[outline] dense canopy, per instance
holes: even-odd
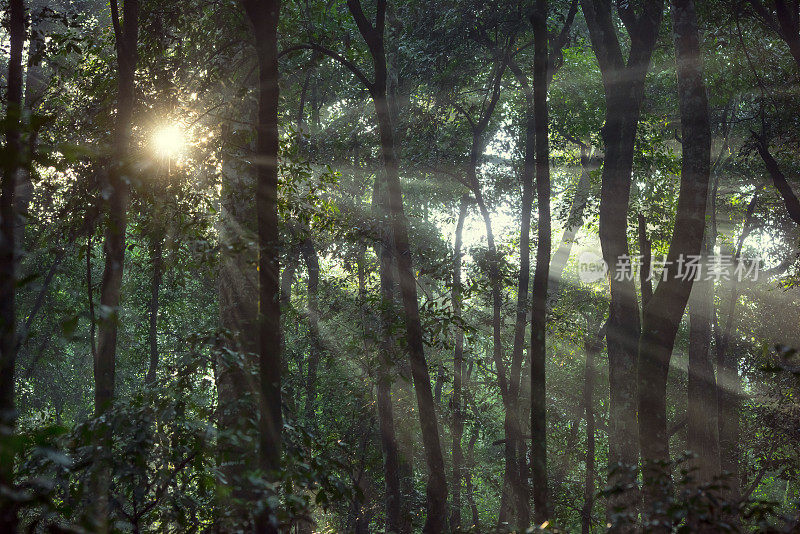
[[[800,124],[800,0],[435,0],[1,0],[0,14],[0,532],[510,533],[515,532],[800,532]]]

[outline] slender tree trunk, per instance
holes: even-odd
[[[457,529],[461,527],[461,485],[463,462],[462,442],[464,422],[464,400],[462,391],[463,371],[464,334],[461,328],[457,326],[455,334],[454,363],[452,405],[453,413],[452,444],[452,467],[453,471],[452,480],[452,510],[450,518],[450,529]],[[458,317],[462,314],[461,292],[462,234],[468,208],[469,196],[463,195],[460,203],[458,219],[456,228],[453,261],[452,296],[453,315]]]
[[[527,500],[517,463],[521,432],[518,414],[518,403],[522,357],[522,350],[512,353],[510,377],[503,358],[502,323],[503,282],[500,270],[500,258],[496,245],[492,224],[491,215],[485,202],[477,171],[484,146],[483,136],[499,99],[501,79],[506,67],[506,62],[502,62],[495,74],[492,92],[488,105],[476,123],[467,117],[472,125],[472,142],[467,173],[467,182],[474,194],[477,206],[485,225],[489,257],[489,271],[492,305],[492,336],[493,344],[492,355],[498,378],[498,386],[505,411],[504,426],[506,437],[504,441],[504,455],[505,463],[503,487],[498,518],[498,524],[515,523],[519,514],[524,518],[527,514]]]
[[[538,235],[536,265],[533,284],[531,328],[531,466],[535,523],[540,524],[547,520],[550,513],[547,480],[546,395],[545,369],[546,365],[546,322],[548,281],[551,256],[550,172],[549,163],[549,112],[547,103],[549,52],[547,28],[548,4],[546,0],[537,0],[532,20],[534,36],[534,111],[536,118],[535,138],[538,223]]]
[[[23,0],[10,0],[8,9],[10,40],[10,53],[7,82],[5,143],[2,161],[2,183],[0,187],[0,441],[0,514],[0,532],[16,532],[18,523],[18,505],[10,496],[14,491],[14,472],[15,454],[10,442],[16,425],[15,392],[15,370],[17,355],[16,314],[15,298],[16,286],[16,215],[14,207],[14,198],[18,175],[21,166],[22,54],[25,38],[25,8]]]
[[[691,483],[695,488],[712,482],[721,472],[718,427],[718,407],[717,384],[710,352],[712,316],[714,303],[714,281],[696,280],[689,301],[689,351],[687,399],[687,449],[697,456],[688,464],[694,468]],[[704,521],[696,514],[690,514],[686,521],[693,532],[715,532],[715,525],[710,524],[714,515]],[[712,236],[708,235],[710,229],[707,226],[703,254],[703,269],[708,265],[708,258],[713,251]]]
[[[408,235],[408,224],[405,216],[399,173],[399,162],[396,152],[395,136],[387,94],[387,71],[384,35],[386,8],[386,0],[379,0],[376,7],[375,26],[366,19],[359,0],[348,0],[347,5],[370,51],[374,65],[375,79],[369,86],[376,113],[380,140],[381,154],[385,171],[394,253],[397,264],[399,287],[404,310],[409,358],[416,397],[428,473],[425,533],[438,534],[445,530],[447,521],[447,484],[439,434],[438,421],[432,391],[428,366],[424,352],[423,335]]]
[[[440,443],[437,416],[433,399],[427,362],[424,355],[422,328],[419,312],[415,278],[413,273],[407,229],[407,222],[405,218],[392,130],[386,100],[384,96],[375,98],[375,105],[379,120],[382,150],[387,176],[388,194],[395,254],[398,266],[400,291],[405,312],[407,336],[412,377],[416,394],[429,477],[427,488],[427,515],[423,532],[433,534],[444,532],[446,523],[447,486]]]
[[[282,443],[281,430],[283,425],[281,409],[281,354],[278,204],[278,102],[279,98],[277,34],[280,6],[280,0],[241,0],[253,31],[259,68],[258,110],[256,150],[256,198],[258,249],[258,338],[260,415],[259,422],[259,466],[272,481],[280,467]],[[272,509],[267,508],[256,520],[256,531],[260,533],[275,533],[279,531]]]
[[[472,186],[477,205],[484,221],[487,237],[487,246],[490,257],[489,271],[492,305],[493,359],[497,373],[498,385],[505,410],[504,423],[506,438],[504,442],[504,455],[505,463],[503,489],[498,517],[498,523],[513,523],[522,498],[518,498],[519,480],[519,470],[517,466],[517,455],[519,435],[519,422],[516,416],[517,404],[513,399],[513,394],[518,394],[519,386],[519,377],[521,366],[512,361],[512,367],[518,371],[511,383],[517,384],[513,392],[509,383],[507,370],[503,359],[502,334],[502,279],[499,266],[499,258],[492,226],[491,216],[485,203],[477,176],[478,159],[481,152],[480,138],[483,132],[475,132],[468,173],[468,179]]]
[[[784,202],[787,212],[794,222],[800,225],[800,202],[786,179],[777,162],[769,151],[768,143],[765,137],[759,135],[756,139],[756,146],[759,153],[765,163],[766,168],[772,179],[774,185]]]
[[[395,290],[394,269],[391,253],[391,232],[386,219],[386,201],[384,188],[380,188],[381,181],[377,176],[373,190],[373,213],[382,221],[381,228],[382,234],[380,242],[375,251],[379,259],[379,269],[381,289],[381,309],[380,346],[377,376],[377,409],[384,464],[384,474],[386,494],[386,530],[390,533],[402,532],[401,506],[403,502],[400,485],[400,464],[391,392],[392,380],[393,357],[396,353],[394,340],[391,333],[395,312]]]
[[[149,306],[149,328],[148,335],[150,355],[149,365],[145,381],[148,385],[155,382],[159,358],[157,325],[158,327],[159,301],[159,296],[163,273],[163,233],[157,230],[155,235],[151,236],[151,266],[152,270],[151,279],[151,296]]]
[[[720,327],[715,334],[715,355],[718,372],[717,382],[718,390],[718,426],[720,453],[720,466],[723,473],[727,475],[727,497],[733,501],[741,497],[741,469],[740,428],[741,404],[743,392],[742,381],[738,371],[739,359],[736,355],[737,344],[732,337],[736,320],[736,309],[740,295],[737,280],[731,281],[731,288],[725,312],[725,324],[723,328],[719,317],[717,323]],[[755,196],[748,207],[742,232],[737,241],[736,249],[723,245],[721,251],[722,255],[733,255],[739,262],[744,241],[752,229],[752,218],[757,200]]]
[[[113,400],[119,301],[124,259],[127,217],[128,193],[125,177],[130,140],[133,108],[135,104],[134,79],[137,58],[138,26],[138,0],[124,0],[122,22],[117,19],[116,0],[112,1],[118,63],[118,83],[116,125],[114,144],[115,159],[109,171],[108,182],[108,218],[105,233],[105,264],[101,285],[100,305],[107,309],[112,310],[111,314],[100,322],[98,336],[98,354],[95,363],[95,411],[98,416],[106,411]]]
[[[530,265],[530,235],[533,194],[533,180],[535,172],[535,120],[532,100],[529,96],[526,108],[524,135],[524,159],[521,179],[522,185],[520,233],[520,269],[517,292],[517,304],[513,346],[510,372],[511,380],[509,396],[513,409],[506,411],[506,426],[513,425],[513,435],[506,435],[506,453],[515,455],[514,461],[506,464],[506,468],[513,467],[518,471],[512,479],[516,485],[513,491],[518,527],[523,529],[527,527],[530,521],[529,498],[525,457],[525,442],[522,438],[522,420],[521,415],[522,398],[520,394],[522,381],[521,376],[524,357],[525,335],[530,304],[529,299]]]
[[[256,429],[251,416],[257,409],[257,385],[253,379],[256,362],[254,356],[257,351],[257,290],[256,251],[245,244],[254,242],[255,205],[253,201],[254,181],[251,173],[239,163],[241,154],[234,153],[223,160],[223,173],[226,177],[221,192],[221,208],[218,232],[221,248],[218,282],[219,317],[220,327],[229,335],[222,342],[224,349],[219,351],[215,367],[215,376],[218,399],[217,425],[220,437],[217,443],[220,476],[216,506],[227,520],[216,525],[219,532],[252,529],[247,507],[236,505],[254,500],[253,488],[247,483],[245,473],[255,468],[256,451],[247,447],[243,441],[232,438],[241,433],[254,439]]]
[[[137,58],[139,0],[124,0],[123,17],[120,22],[116,0],[111,0],[112,15],[117,53],[118,75],[116,126],[113,143],[114,159],[108,172],[107,195],[107,218],[104,240],[105,261],[100,290],[100,304],[103,309],[111,312],[99,322],[97,351],[94,363],[95,397],[95,416],[101,416],[108,410],[113,402],[120,297],[125,251],[128,198],[126,175],[129,169],[128,163],[133,109],[135,104],[134,76]],[[99,530],[104,531],[108,528],[108,490],[111,476],[110,465],[111,433],[106,429],[100,439],[97,479],[95,515]]]
[[[666,391],[670,360],[676,334],[692,288],[692,276],[681,276],[679,261],[701,252],[709,187],[711,138],[708,106],[704,82],[696,15],[693,0],[673,0],[672,9],[676,53],[682,133],[682,157],[681,180],[675,226],[668,255],[665,279],[658,285],[649,303],[644,309],[639,350],[639,431],[642,456],[644,492],[646,509],[655,519],[662,515],[661,508],[668,498],[670,473],[663,469],[669,459],[666,404]]]

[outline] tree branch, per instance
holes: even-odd
[[[349,69],[371,93],[374,89],[374,84],[367,77],[360,68],[351,61],[347,59],[340,54],[332,50],[317,43],[306,43],[294,45],[283,50],[278,54],[278,59],[297,50],[315,50],[333,59]]]
[[[767,144],[766,137],[753,132],[753,136],[756,141],[756,147],[772,179],[773,183],[780,194],[783,200],[789,215],[796,224],[800,225],[800,202],[787,181],[785,176],[779,167],[777,162],[770,153]]]

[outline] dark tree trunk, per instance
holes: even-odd
[[[259,422],[259,467],[272,478],[280,467],[282,418],[281,407],[281,355],[278,202],[278,103],[279,99],[277,33],[280,5],[279,0],[241,0],[253,31],[259,68],[259,83],[257,133],[255,157],[256,163],[256,198],[258,249],[258,338],[260,415]],[[261,533],[277,533],[278,529],[272,510],[268,509],[257,518],[256,530]]]
[[[134,76],[137,62],[139,0],[124,0],[122,21],[120,21],[116,0],[111,0],[111,4],[118,64],[117,109],[113,145],[114,159],[108,172],[107,193],[107,217],[104,239],[105,263],[101,281],[100,304],[104,310],[112,310],[99,322],[97,351],[94,364],[95,398],[95,416],[102,416],[113,404],[120,296],[125,252],[128,198],[126,175],[129,171],[128,158],[129,154],[133,108],[135,104]],[[111,434],[107,430],[100,437],[97,478],[95,514],[100,530],[108,529],[108,492],[110,473],[109,459]]]
[[[768,142],[764,136],[758,136],[756,139],[756,146],[759,153],[762,158],[775,186],[782,198],[788,214],[796,224],[800,225],[800,202],[779,167],[777,162],[769,151]]]
[[[25,39],[25,8],[23,0],[10,0],[8,9],[10,42],[10,53],[7,82],[5,143],[2,161],[2,183],[0,187],[0,436],[0,490],[0,532],[17,532],[18,518],[18,504],[9,496],[13,493],[15,455],[11,446],[5,441],[12,437],[16,422],[15,395],[15,370],[17,351],[15,293],[16,289],[16,215],[14,207],[14,199],[19,170],[23,163],[21,153],[22,73],[22,55]]]
[[[436,534],[445,531],[447,519],[447,485],[440,442],[437,416],[432,391],[428,366],[424,352],[422,325],[419,312],[416,282],[413,271],[408,234],[408,226],[404,211],[394,130],[387,95],[387,71],[384,38],[386,0],[377,0],[375,25],[368,21],[362,10],[360,0],[348,0],[347,5],[369,49],[373,61],[375,81],[368,84],[375,108],[379,130],[381,153],[385,171],[393,242],[393,251],[397,263],[400,292],[404,310],[409,357],[417,403],[428,472],[426,521],[422,532]]]
[[[515,521],[517,505],[522,501],[518,497],[519,479],[519,470],[517,466],[517,452],[520,433],[517,412],[517,403],[513,400],[519,389],[519,378],[521,367],[521,351],[517,363],[512,358],[512,371],[517,370],[511,382],[517,384],[513,389],[509,384],[508,373],[503,357],[502,334],[502,306],[503,296],[502,292],[503,282],[500,271],[500,260],[495,241],[490,212],[485,204],[477,176],[478,158],[481,150],[478,137],[474,140],[468,178],[475,196],[477,205],[484,221],[487,237],[487,246],[490,258],[489,271],[492,305],[492,320],[493,344],[492,355],[497,374],[498,386],[505,410],[504,423],[506,438],[504,442],[504,455],[505,461],[503,490],[498,517],[498,523],[511,523]]]
[[[631,39],[630,56],[625,62],[612,16],[611,3],[601,0],[580,0],[594,50],[600,66],[606,101],[606,121],[602,131],[605,148],[601,190],[599,232],[605,262],[612,269],[620,257],[629,255],[627,236],[627,217],[630,194],[634,145],[644,91],[644,82],[662,18],[663,0],[656,0],[645,3],[641,15],[636,18],[626,6],[623,20]],[[610,398],[609,459],[609,486],[623,490],[608,498],[608,513],[613,514],[628,508],[634,500],[629,489],[637,487],[633,469],[638,462],[637,431],[637,395],[636,382],[638,359],[637,344],[640,332],[639,309],[633,281],[612,279],[610,309],[606,338],[608,350]]]
[[[711,138],[708,106],[704,82],[698,29],[693,0],[673,0],[672,10],[675,41],[682,134],[682,155],[681,182],[674,230],[668,254],[665,279],[658,285],[649,303],[644,309],[639,350],[639,430],[642,456],[645,509],[656,517],[660,516],[659,503],[663,504],[668,497],[670,474],[662,468],[669,459],[666,404],[666,390],[670,359],[677,331],[692,288],[692,277],[679,277],[679,259],[699,254],[702,244],[709,187]]]
[[[429,474],[427,489],[427,515],[423,532],[433,534],[444,532],[446,523],[447,486],[440,443],[437,417],[432,392],[428,367],[424,354],[422,328],[419,312],[415,278],[413,273],[407,229],[407,222],[405,218],[396,157],[394,150],[393,133],[385,97],[375,98],[375,106],[379,121],[384,161],[387,172],[387,184],[395,254],[398,266],[400,291],[405,312],[408,348],[413,381],[417,399],[423,442]]]
[[[159,296],[163,273],[163,234],[157,230],[155,235],[151,236],[151,266],[152,270],[151,277],[151,296],[149,304],[149,325],[148,336],[150,356],[148,369],[145,380],[146,384],[151,384],[155,382],[159,358],[157,325],[158,327],[159,301]]]
[[[538,0],[531,20],[534,34],[534,70],[533,77],[535,126],[537,203],[538,217],[538,235],[536,265],[533,282],[531,326],[531,474],[535,523],[540,524],[548,519],[549,513],[547,475],[546,400],[545,366],[546,362],[546,328],[547,294],[551,248],[550,179],[549,156],[549,112],[547,102],[549,75],[549,50],[547,29],[548,5],[547,0]]]
[[[532,98],[527,98],[524,134],[524,160],[521,180],[522,184],[520,233],[520,268],[517,292],[517,303],[513,346],[510,372],[511,378],[509,397],[512,409],[506,413],[507,426],[513,425],[513,436],[506,434],[506,445],[507,453],[516,455],[514,461],[506,464],[506,468],[513,467],[517,472],[512,479],[516,486],[513,492],[515,499],[514,505],[517,515],[517,526],[522,529],[526,529],[530,521],[529,496],[527,481],[527,470],[525,464],[525,443],[522,439],[522,427],[521,408],[523,399],[520,393],[522,381],[521,379],[524,356],[525,336],[529,307],[530,257],[530,234],[533,197],[533,181],[535,170],[535,122]]]
[[[457,529],[461,527],[461,485],[463,462],[462,442],[464,422],[464,400],[462,391],[463,371],[464,334],[461,328],[457,326],[455,336],[453,387],[452,402],[453,416],[452,439],[452,467],[453,471],[452,480],[452,510],[450,518],[450,529]],[[453,262],[452,295],[453,316],[459,317],[462,312],[461,291],[462,235],[470,198],[465,194],[461,199],[455,235]]]
[[[395,341],[392,335],[392,325],[395,314],[395,289],[394,268],[391,252],[391,233],[386,216],[387,207],[384,188],[380,188],[381,180],[376,177],[373,193],[373,212],[381,222],[381,239],[375,251],[379,261],[379,270],[381,289],[380,345],[377,375],[377,409],[384,464],[384,474],[386,490],[386,530],[390,533],[402,532],[401,507],[403,503],[400,485],[400,464],[391,392],[392,384],[392,371],[396,350]]]
[[[513,391],[508,379],[508,373],[503,357],[502,334],[502,279],[500,271],[499,253],[496,246],[490,213],[485,203],[477,177],[478,158],[481,151],[479,138],[483,132],[475,134],[468,173],[478,208],[483,218],[487,236],[487,246],[490,258],[489,271],[492,305],[492,322],[493,342],[492,355],[497,373],[498,386],[505,410],[504,419],[504,426],[506,437],[504,441],[504,457],[505,461],[503,490],[498,517],[498,523],[514,523],[518,505],[522,501],[518,497],[519,479],[519,470],[517,464],[518,441],[520,436],[517,412],[517,403],[513,400],[519,389],[519,376],[521,368],[521,351],[518,362],[512,361],[512,368],[517,370],[511,382],[517,384]]]
[[[715,356],[718,373],[717,380],[718,392],[718,427],[720,454],[720,467],[722,472],[727,475],[727,497],[731,500],[739,499],[741,494],[741,453],[739,440],[741,408],[743,390],[742,381],[738,371],[739,360],[735,353],[736,346],[731,350],[732,335],[736,319],[736,308],[740,294],[738,284],[736,280],[732,282],[725,312],[725,323],[723,329],[721,317],[717,318],[718,329],[715,333]],[[732,255],[739,261],[745,239],[753,229],[752,221],[758,198],[755,194],[747,209],[743,225],[743,229],[737,241],[735,250],[723,244],[721,252],[724,255]]]
[[[517,463],[521,436],[518,409],[518,402],[523,354],[521,347],[513,352],[510,370],[506,369],[503,357],[502,325],[503,282],[500,270],[500,258],[496,245],[492,224],[491,215],[485,202],[477,171],[485,144],[483,137],[499,100],[501,83],[507,64],[506,60],[498,62],[492,81],[492,91],[487,105],[476,122],[466,114],[462,108],[456,108],[463,112],[472,127],[472,141],[467,172],[467,182],[473,193],[486,230],[489,259],[489,271],[492,305],[493,359],[497,373],[498,385],[505,410],[504,423],[506,438],[504,442],[504,455],[505,463],[503,487],[497,523],[515,524],[521,515],[524,521],[527,515],[527,496]],[[528,277],[529,270],[521,265],[520,280]],[[522,324],[517,323],[516,330],[521,328],[524,336],[524,317]],[[525,262],[525,251],[521,251],[521,262]],[[527,304],[527,282],[524,298]],[[530,221],[530,207],[528,207],[528,221]],[[525,217],[525,208],[523,204],[523,220]],[[529,245],[526,249],[529,258]]]
[[[128,193],[125,176],[128,169],[127,162],[130,140],[133,108],[135,103],[134,78],[137,56],[139,0],[124,0],[122,21],[119,20],[115,0],[111,0],[112,16],[114,22],[118,64],[118,77],[116,127],[114,138],[114,160],[108,174],[108,217],[105,233],[105,264],[101,285],[100,305],[113,312],[99,324],[97,357],[94,368],[95,384],[95,413],[100,416],[110,405],[113,399],[117,333],[118,329],[118,311],[124,259],[127,217]]]

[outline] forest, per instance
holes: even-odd
[[[76,533],[439,534],[800,532],[800,117],[800,13],[798,0],[168,0],[0,0],[0,533]]]

